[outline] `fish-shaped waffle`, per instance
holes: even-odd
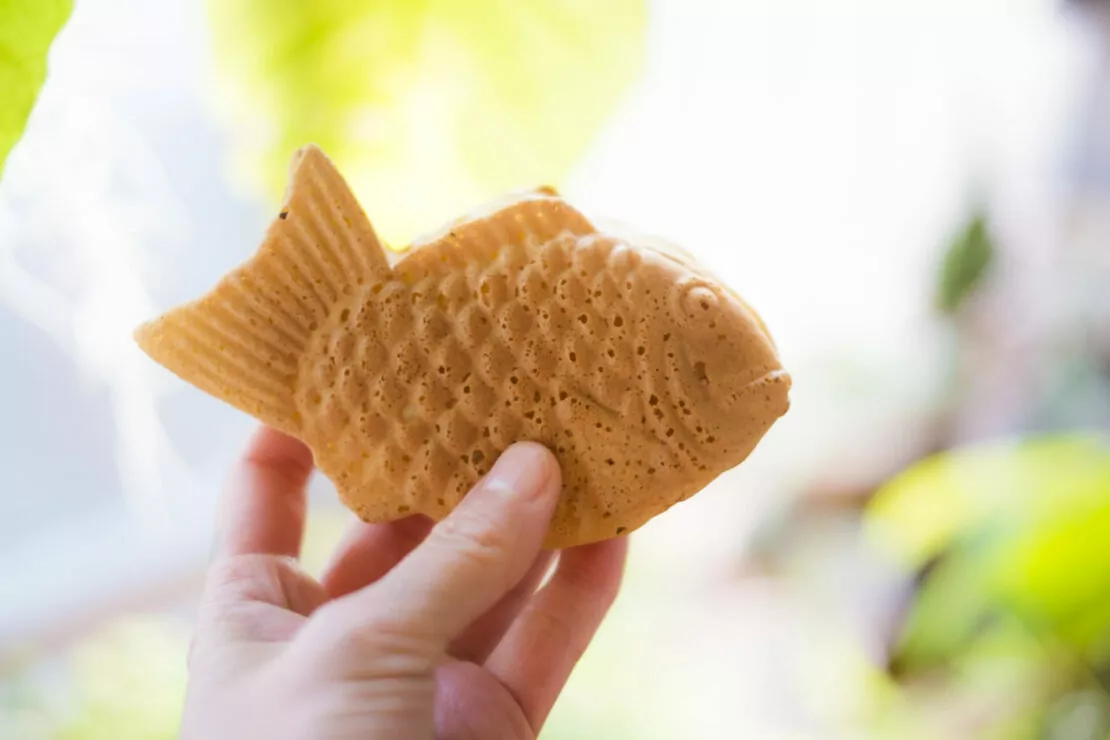
[[[138,328],[135,335],[143,351],[187,382],[307,444],[346,505],[366,521],[381,522],[421,512],[439,521],[448,514],[510,444],[527,439],[547,445],[561,463],[564,488],[545,543],[551,549],[578,545],[629,533],[744,460],[789,404],[790,379],[759,316],[736,295],[675,250],[633,243],[601,231],[547,187],[455,223],[399,254],[386,251],[341,175],[321,150],[310,145],[295,154],[285,203],[255,255],[222,279],[210,293]]]

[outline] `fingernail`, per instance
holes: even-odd
[[[555,471],[555,466],[551,453],[542,446],[535,443],[519,443],[508,448],[499,458],[487,476],[484,487],[488,490],[516,498],[535,498],[544,494]]]

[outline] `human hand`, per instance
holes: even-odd
[[[498,740],[534,739],[617,593],[628,546],[624,538],[562,551],[552,577],[537,591],[554,557],[540,548],[562,484],[554,456],[537,444],[513,445],[446,520],[437,525],[419,515],[387,524],[356,524],[345,537],[318,582],[297,565],[305,521],[305,486],[313,466],[310,450],[297,441],[264,427],[253,439],[225,494],[222,522],[189,657],[189,684],[181,736],[185,740],[236,738],[351,740],[436,738]]]

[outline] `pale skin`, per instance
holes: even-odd
[[[254,437],[225,490],[218,537],[189,656],[189,685],[181,735],[184,740],[257,738],[299,740],[451,739],[516,740],[536,738],[578,659],[584,652],[618,592],[627,550],[625,537],[551,554],[540,549],[561,488],[560,472],[554,457],[543,447],[529,442],[510,447],[449,517],[437,525],[420,516],[385,524],[355,524],[342,540],[318,581],[298,565],[306,512],[305,486],[313,468],[311,452],[296,440],[264,427]]]

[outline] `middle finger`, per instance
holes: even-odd
[[[481,665],[487,659],[518,615],[526,602],[534,593],[549,570],[555,554],[546,550],[541,552],[518,584],[511,589],[502,599],[478,619],[450,644],[448,653],[459,660],[468,661]]]

